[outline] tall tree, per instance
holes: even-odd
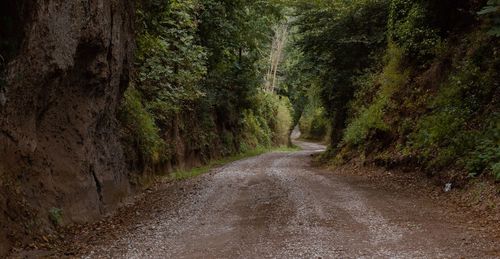
[[[298,2],[296,6],[297,10],[297,20],[295,24],[299,29],[300,39],[297,44],[303,52],[305,62],[314,64],[313,75],[317,77],[315,81],[320,84],[320,95],[324,106],[333,123],[333,129],[331,139],[334,150],[341,141],[347,122],[348,103],[352,100],[356,87],[355,82],[356,78],[364,73],[380,60],[380,55],[386,45],[386,28],[388,12],[388,2],[381,0],[364,0],[360,1],[332,1]]]

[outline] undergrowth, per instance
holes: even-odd
[[[391,105],[391,100],[394,94],[397,90],[405,85],[408,80],[409,72],[404,70],[401,65],[403,58],[403,51],[393,44],[390,44],[386,56],[387,64],[384,68],[382,73],[373,81],[369,77],[367,82],[361,82],[371,85],[373,84],[381,86],[380,87],[372,102],[367,105],[359,107],[354,106],[353,108],[358,110],[357,115],[352,120],[345,131],[343,142],[350,146],[358,146],[366,142],[371,132],[376,130],[383,131],[389,131],[389,125],[383,120],[386,115],[386,111]],[[361,91],[371,91],[370,87],[361,87]],[[363,92],[358,92],[357,97],[365,96]]]
[[[353,116],[344,134],[344,144],[352,150],[359,150],[361,154],[382,159],[385,151],[378,154],[364,154],[366,146],[379,144],[384,139],[370,138],[377,132],[385,132],[387,136],[392,136],[392,143],[387,148],[396,147],[383,158],[392,160],[395,156],[410,157],[423,166],[427,172],[438,173],[449,167],[462,169],[468,173],[461,178],[478,176],[486,172],[500,180],[500,112],[498,104],[499,79],[498,72],[500,61],[497,47],[491,44],[493,40],[481,32],[472,32],[458,42],[449,42],[434,51],[434,66],[429,66],[429,70],[441,67],[441,77],[432,77],[432,72],[405,65],[408,49],[400,48],[393,44],[389,44],[386,64],[382,72],[374,79],[370,76],[364,83],[369,86],[362,86],[353,103]],[[366,105],[362,105],[373,89],[377,89],[375,96]],[[417,83],[428,80],[430,86]],[[446,68],[447,60],[451,60],[451,64]],[[400,93],[405,93],[405,99]]]
[[[307,140],[316,141],[321,141],[328,142],[332,130],[332,126],[329,118],[324,107],[316,100],[320,98],[318,97],[319,89],[312,89],[307,95],[307,103],[303,109],[301,117],[298,121],[298,123],[301,134],[300,138]]]
[[[168,125],[174,128],[168,131],[178,131],[182,143],[160,127],[161,122],[155,119],[153,115],[154,111],[145,108],[139,91],[131,87],[126,91],[124,101],[120,110],[120,120],[126,131],[125,140],[130,147],[136,147],[143,166],[156,174],[166,173],[156,169],[169,162],[175,168],[179,158],[184,155],[182,150],[178,150],[179,145],[184,145],[189,150],[197,152],[197,158],[207,165],[182,174],[196,175],[205,170],[221,163],[267,152],[274,147],[287,145],[289,132],[292,123],[290,103],[286,97],[280,97],[270,93],[260,92],[253,97],[254,106],[244,111],[239,127],[239,132],[226,130],[219,133],[218,128],[211,114],[198,110],[189,111],[195,118],[176,115],[175,122]],[[136,180],[138,184],[149,181],[150,175],[140,175]],[[219,161],[219,157],[228,157]],[[217,153],[210,153],[217,149]],[[233,148],[236,143],[237,147]]]
[[[280,97],[270,93],[260,92],[251,100],[254,104],[254,108],[245,110],[243,115],[242,124],[242,138],[240,142],[240,152],[246,152],[253,149],[266,148],[273,146],[287,145],[288,141],[289,130],[292,123],[292,113],[290,101],[285,97]]]
[[[125,93],[124,100],[119,113],[119,118],[127,132],[129,145],[137,147],[143,160],[150,163],[156,163],[160,161],[160,157],[165,156],[165,144],[159,134],[160,130],[156,124],[154,119],[151,114],[147,111],[141,101],[142,99],[140,92],[131,86]]]
[[[500,161],[500,112],[495,104],[499,101],[495,95],[498,90],[498,67],[500,59],[495,53],[494,48],[489,47],[490,41],[480,34],[472,34],[465,41],[468,50],[465,56],[455,55],[451,75],[442,82],[436,95],[429,99],[427,106],[430,112],[419,118],[415,126],[415,130],[410,136],[409,146],[412,152],[420,156],[422,160],[427,161],[426,165],[429,170],[436,171],[450,165],[458,166],[467,170],[470,176],[477,176],[485,172],[491,172],[500,181],[497,165]]]

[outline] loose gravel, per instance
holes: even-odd
[[[462,258],[497,258],[499,249],[498,241],[478,232],[456,225],[445,217],[442,209],[427,200],[405,197],[366,185],[358,186],[347,179],[310,166],[311,155],[324,150],[323,146],[311,143],[297,142],[304,150],[292,153],[270,153],[232,163],[191,181],[196,184],[183,184],[179,191],[166,193],[171,201],[174,194],[175,206],[168,203],[162,206],[163,199],[144,200],[155,204],[142,207],[147,211],[136,211],[145,218],[122,230],[113,239],[107,238],[102,243],[96,242],[83,257],[88,258]],[[178,188],[174,185],[166,189]]]

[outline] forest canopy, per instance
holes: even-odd
[[[295,31],[291,48],[295,48],[288,57],[290,65],[284,73],[291,100],[301,100],[297,114],[302,114],[301,125],[303,132],[315,139],[330,139],[330,150],[325,160],[346,161],[356,157],[385,164],[411,164],[421,167],[431,174],[435,174],[447,168],[464,168],[465,174],[446,176],[459,179],[476,176],[486,172],[500,180],[500,150],[499,77],[500,65],[498,37],[500,1],[454,1],[360,0],[356,1],[294,1],[293,23]]]
[[[186,110],[198,119],[188,143],[207,160],[214,151],[209,148],[222,142],[224,155],[262,145],[266,146],[283,141],[285,129],[299,122],[304,136],[318,141],[328,139],[330,146],[329,156],[340,162],[356,154],[385,162],[410,161],[433,173],[450,165],[466,169],[470,176],[488,172],[499,177],[498,53],[499,1],[409,1],[405,0],[309,1],[224,1],[214,0],[160,1],[147,0],[137,2],[138,51],[133,85],[127,92],[122,119],[134,136],[130,141],[137,144],[149,160],[170,160],[176,144],[165,137],[172,127],[184,128],[187,119],[179,118]],[[292,118],[282,118],[285,114],[292,113]]]

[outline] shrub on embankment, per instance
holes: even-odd
[[[133,75],[133,85],[127,90],[120,114],[124,131],[123,140],[130,152],[129,163],[136,171],[169,172],[175,167],[190,167],[206,163],[211,160],[256,148],[286,145],[288,130],[291,123],[291,108],[286,98],[262,91],[262,49],[269,48],[272,24],[280,18],[273,7],[263,10],[265,3],[255,3],[202,0],[194,0],[181,3],[167,1],[163,2],[145,1],[138,5],[137,17],[138,37],[136,71]],[[235,18],[244,15],[243,19]]]
[[[333,129],[328,157],[336,157],[336,161],[345,161],[357,156],[385,165],[404,165],[419,166],[430,174],[441,175],[453,168],[454,173],[443,178],[460,180],[483,174],[491,175],[500,180],[500,58],[498,24],[500,9],[497,1],[417,1],[393,0],[391,1],[360,1],[355,5],[305,5],[298,16],[301,40],[297,43],[302,47],[305,57],[303,63],[307,64],[316,59],[316,73],[311,81],[321,83],[320,98]],[[330,20],[320,19],[328,15],[337,18]],[[346,27],[341,27],[347,20],[351,24]],[[364,23],[370,19],[369,27]]]

